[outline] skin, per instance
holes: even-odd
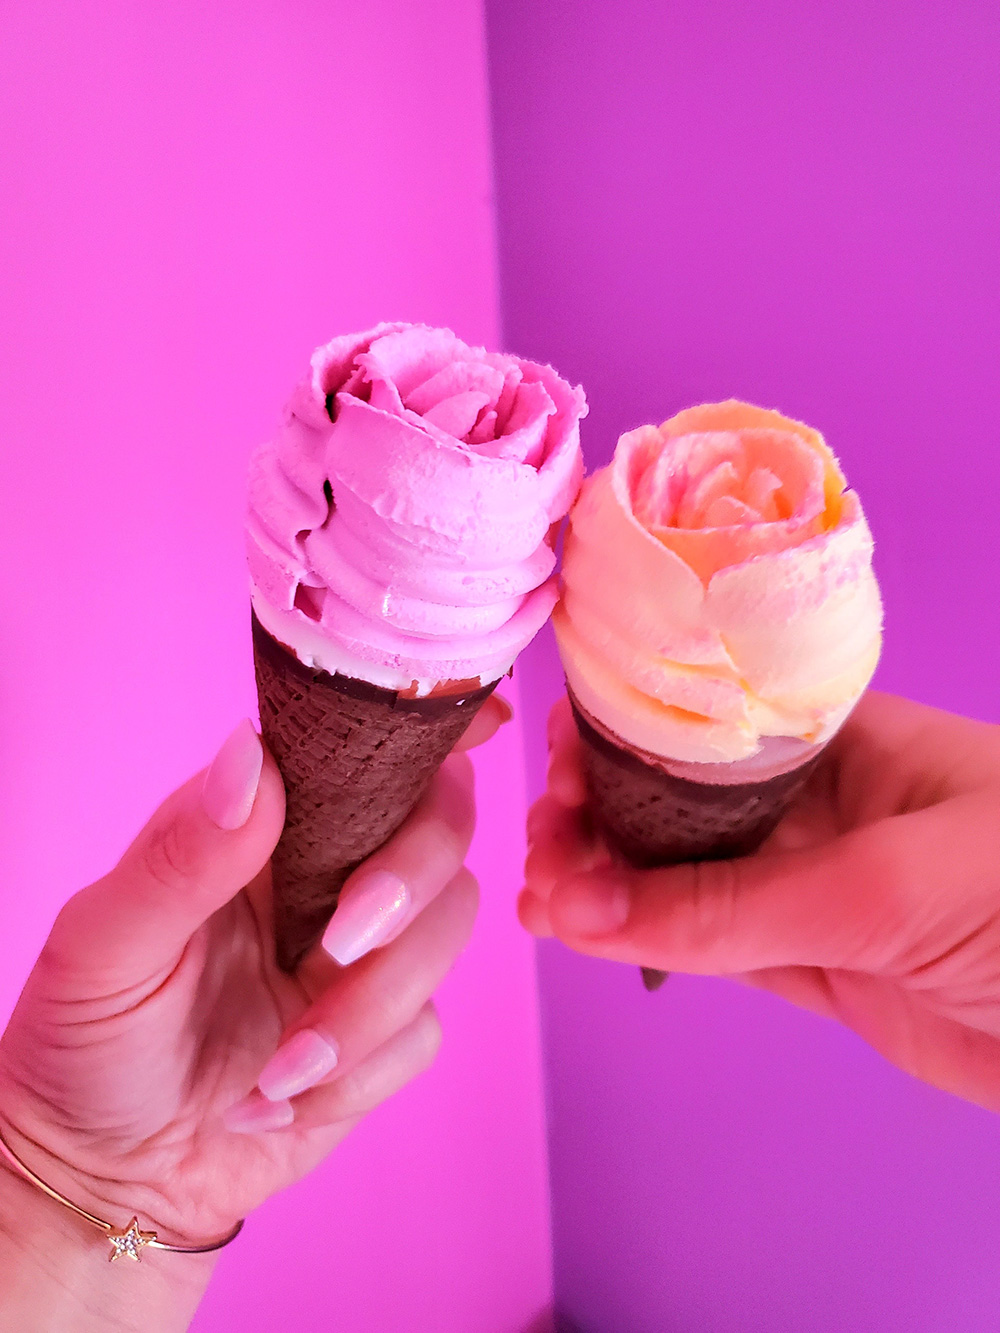
[[[9,1143],[40,1177],[83,1208],[124,1228],[133,1214],[168,1242],[195,1244],[220,1237],[270,1195],[302,1177],[321,1161],[365,1114],[431,1064],[442,1036],[430,997],[469,939],[477,907],[477,885],[463,864],[475,822],[471,763],[463,754],[451,755],[401,832],[377,854],[377,864],[416,886],[412,916],[388,944],[343,970],[317,946],[292,978],[275,967],[268,860],[282,828],[285,796],[274,762],[266,753],[253,807],[243,827],[226,831],[215,826],[201,804],[202,773],[169,797],[109,875],[74,896],[59,914],[0,1043],[0,1120]],[[0,1170],[0,1311],[4,1327],[159,1331],[187,1328],[216,1258],[146,1252],[138,1265],[124,1258],[108,1270],[106,1239],[3,1166]],[[330,1075],[291,1101],[268,1102],[253,1088],[262,1068],[286,1036],[311,1025],[335,1043],[341,1060]],[[464,748],[487,739],[511,713],[497,698],[484,707],[464,739]],[[242,1133],[227,1128],[222,1116],[239,1102],[246,1110]]]
[[[581,953],[664,970],[726,976],[763,988],[852,1028],[894,1064],[927,1082],[995,1111],[1000,1109],[1000,728],[875,692],[867,694],[827,750],[801,798],[758,854],[733,860],[637,871],[611,855],[587,810],[582,750],[565,698],[551,714],[549,789],[529,812],[529,851],[519,913],[525,927],[538,936],[554,935]]]

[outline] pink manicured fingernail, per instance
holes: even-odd
[[[627,885],[623,882],[602,875],[591,877],[585,875],[557,886],[550,901],[550,913],[559,936],[597,937],[612,934],[621,929],[629,915],[631,900]]]
[[[409,911],[411,899],[406,884],[396,875],[384,870],[373,870],[356,877],[338,907],[323,938],[323,949],[344,967],[355,961],[386,940],[400,925]]]
[[[514,718],[514,711],[513,707],[507,699],[495,693],[494,697],[505,714],[501,721],[501,726]]]
[[[225,1111],[222,1118],[225,1126],[231,1133],[251,1133],[266,1132],[285,1128],[294,1122],[294,1110],[289,1101],[272,1101],[264,1099],[256,1090],[248,1096]]]
[[[242,827],[250,816],[258,788],[263,760],[261,741],[249,719],[243,719],[224,743],[206,774],[202,791],[202,804],[209,818],[220,828],[228,831]]]
[[[296,1033],[283,1044],[265,1066],[258,1080],[259,1091],[270,1101],[279,1101],[290,1098],[314,1086],[338,1064],[338,1054],[333,1045],[313,1029],[304,1029]]]

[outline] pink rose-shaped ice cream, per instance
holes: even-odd
[[[567,511],[581,484],[579,421],[586,411],[584,395],[546,366],[468,346],[447,330],[398,323],[335,339],[313,353],[310,373],[293,393],[281,432],[252,458],[248,543],[254,612],[264,628],[308,666],[423,696],[445,681],[496,681],[550,615],[557,594],[550,529]]]
[[[656,428],[648,425],[621,437],[612,464],[588,479],[573,510],[564,561],[564,595],[554,620],[569,686],[578,704],[610,734],[645,753],[699,765],[733,763],[766,752],[781,765],[830,738],[853,707],[875,670],[881,641],[881,605],[871,566],[872,540],[856,493],[847,489],[838,463],[818,432],[774,412],[733,401],[689,409]]]

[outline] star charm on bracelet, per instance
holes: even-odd
[[[125,1231],[111,1228],[106,1233],[112,1248],[108,1261],[113,1262],[126,1255],[135,1262],[141,1262],[141,1250],[156,1239],[156,1231],[144,1232],[139,1229],[137,1219],[134,1215]]]
[[[110,1222],[96,1216],[68,1199],[37,1175],[14,1151],[0,1130],[0,1155],[25,1179],[47,1196],[102,1232],[111,1245],[110,1263],[126,1255],[135,1262],[141,1262],[141,1251],[146,1247],[167,1252],[194,1255],[214,1252],[227,1245],[239,1235],[245,1222],[241,1220],[224,1236],[201,1244],[191,1245],[172,1244],[159,1240],[155,1231],[145,1232],[139,1229],[137,1216],[133,1215],[128,1227],[123,1230],[117,1228]]]

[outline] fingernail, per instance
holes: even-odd
[[[354,962],[384,941],[397,929],[409,911],[411,899],[406,884],[395,874],[382,870],[373,870],[357,877],[341,901],[323,937],[323,949],[343,966]]]
[[[550,916],[555,918],[559,935],[563,936],[596,937],[615,933],[626,923],[630,909],[630,895],[625,883],[605,875],[595,876],[581,876],[557,886],[550,901]]]
[[[510,702],[504,697],[496,693],[494,697],[500,706],[504,715],[501,720],[501,726],[510,721],[514,716],[514,709]]]
[[[260,739],[249,719],[243,719],[222,746],[206,774],[202,791],[202,804],[209,818],[221,829],[232,830],[242,827],[250,816],[258,788],[263,760],[263,752]]]
[[[287,1100],[277,1102],[266,1100],[256,1090],[248,1096],[225,1111],[222,1117],[224,1125],[231,1133],[251,1133],[266,1132],[285,1128],[294,1122],[294,1109]]]
[[[272,1102],[288,1099],[314,1086],[338,1064],[338,1055],[333,1045],[313,1029],[304,1029],[296,1033],[285,1042],[265,1066],[258,1080],[258,1087],[263,1096]]]

